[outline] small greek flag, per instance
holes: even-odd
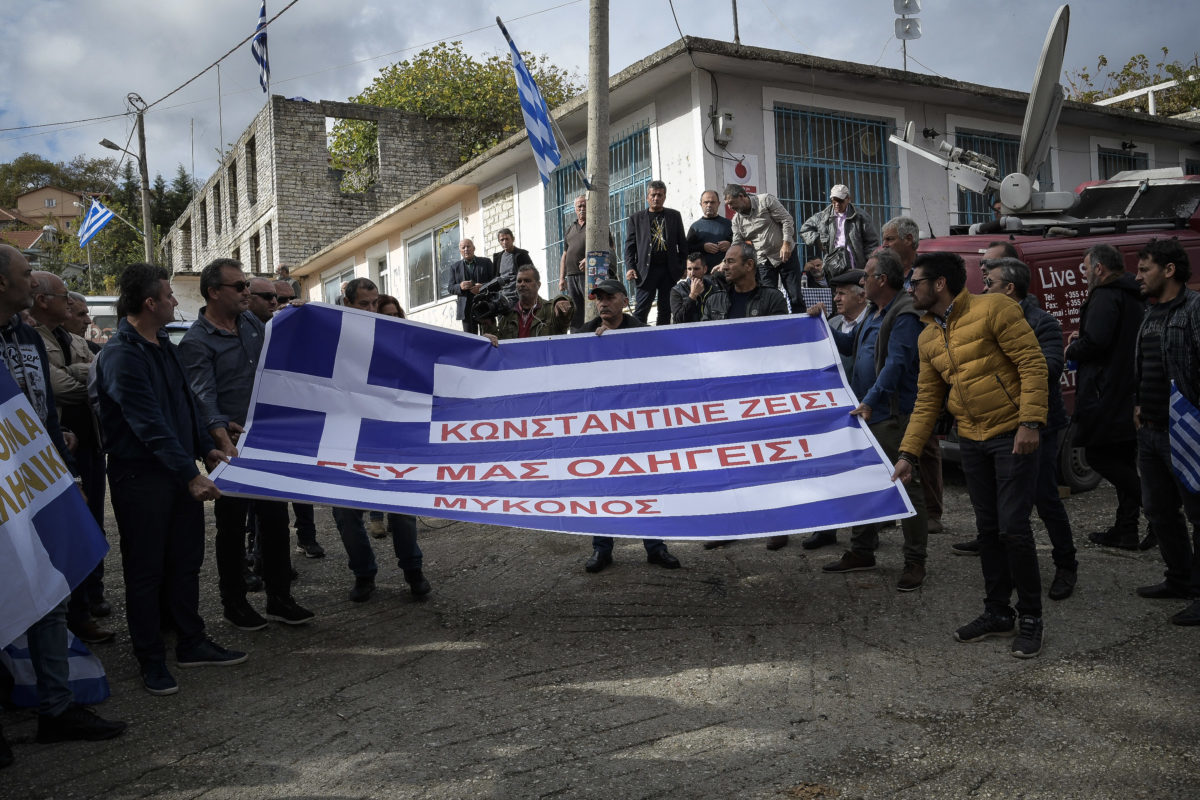
[[[108,209],[99,202],[93,199],[90,207],[78,231],[79,244],[81,248],[87,245],[92,238],[105,227],[114,216],[114,212]]]
[[[1192,493],[1200,493],[1200,412],[1178,389],[1174,381],[1172,381],[1169,434],[1173,467],[1181,483]]]
[[[259,68],[259,82],[264,92],[269,91],[270,74],[266,25],[266,15],[265,0],[262,0],[257,27],[258,32],[252,41],[252,55]]]
[[[68,630],[67,634],[68,646],[68,684],[72,692],[74,701],[82,705],[93,705],[105,701],[111,693],[102,661]],[[0,662],[9,672],[14,680],[10,700],[15,706],[35,709],[39,703],[36,673],[34,669],[26,635],[22,635],[0,650]]]
[[[547,105],[515,44],[501,21],[497,17],[497,22],[510,45],[511,55],[522,111],[529,139],[543,184],[548,184],[553,170],[559,163],[561,158],[551,126]]]

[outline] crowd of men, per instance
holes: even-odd
[[[1011,635],[1014,657],[1038,656],[1043,643],[1042,586],[1029,514],[1035,507],[1050,536],[1055,573],[1047,595],[1061,601],[1074,593],[1079,568],[1071,523],[1057,490],[1056,457],[1067,420],[1058,383],[1067,360],[1078,364],[1076,442],[1118,492],[1114,526],[1089,536],[1098,545],[1131,549],[1158,545],[1166,567],[1162,583],[1136,589],[1140,596],[1190,601],[1170,621],[1200,626],[1200,496],[1187,490],[1171,468],[1170,386],[1200,405],[1200,295],[1191,290],[1188,255],[1175,239],[1151,239],[1139,253],[1136,279],[1113,247],[1097,244],[1083,255],[1090,288],[1079,330],[1065,349],[1060,325],[1030,294],[1030,271],[1010,242],[996,242],[983,254],[984,294],[970,294],[963,258],[949,252],[919,253],[919,226],[902,215],[877,228],[841,184],[830,189],[829,205],[799,226],[777,198],[732,185],[700,194],[701,216],[685,231],[680,212],[666,207],[666,184],[650,182],[646,208],[632,215],[623,247],[625,278],[637,286],[633,304],[613,269],[588,289],[585,269],[586,197],[574,201],[576,218],[565,238],[557,296],[543,299],[541,273],[507,228],[498,233],[501,249],[490,259],[476,255],[473,241],[464,238],[447,284],[464,331],[500,340],[645,328],[653,307],[660,325],[799,313],[830,315],[829,326],[858,405],[853,409],[891,460],[916,514],[901,521],[903,563],[896,587],[906,593],[925,584],[928,534],[942,530],[941,463],[935,428],[945,413],[954,418],[977,529],[975,538],[952,545],[956,553],[979,556],[985,594],[983,614],[954,631],[959,642]],[[236,456],[268,323],[277,310],[297,300],[299,286],[284,271],[276,281],[247,276],[236,259],[216,259],[199,276],[204,308],[176,348],[163,330],[177,307],[165,268],[134,263],[120,275],[119,330],[102,350],[86,342],[87,304],[52,273],[33,273],[20,251],[0,245],[0,328],[7,367],[34,407],[103,527],[105,476],[118,531],[130,641],[148,693],[166,696],[180,688],[167,663],[163,630],[174,631],[176,665],[184,667],[240,665],[248,655],[213,642],[197,609],[204,534],[203,501],[214,500],[217,583],[226,622],[245,631],[311,622],[315,615],[293,598],[287,503],[225,496],[201,470]],[[66,672],[67,629],[89,644],[113,639],[98,620],[111,614],[100,565],[74,592],[26,633],[40,693],[38,741],[118,736],[125,728],[73,703]],[[362,603],[372,596],[378,567],[368,534],[391,535],[394,554],[415,599],[429,594],[414,517],[397,513],[365,523],[363,510],[334,507],[332,513],[354,580],[348,599]],[[822,570],[832,574],[875,569],[881,524],[853,527],[846,551]],[[363,277],[343,286],[342,305],[403,318],[401,304]],[[292,504],[298,552],[320,558],[311,505]],[[613,538],[595,536],[585,570],[597,574],[613,563]],[[499,277],[507,302],[491,315],[476,313],[477,297]],[[660,539],[643,540],[648,563],[675,570],[681,563]],[[801,546],[812,550],[837,543],[837,530],[805,536]],[[835,309],[805,302],[805,288],[831,289]],[[249,603],[248,590],[265,589],[263,613]],[[585,294],[596,300],[597,317],[584,321]],[[770,551],[788,546],[787,535],[767,538]],[[800,263],[797,237],[817,255]],[[12,760],[0,731],[0,766]],[[1147,537],[1139,538],[1139,515],[1149,519]],[[247,568],[247,531],[252,534],[252,570]],[[721,216],[721,199],[734,214]]]

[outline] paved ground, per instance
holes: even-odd
[[[673,547],[685,568],[671,572],[647,565],[637,542],[618,543],[616,566],[596,577],[582,571],[589,544],[576,537],[435,521],[421,533],[433,595],[414,604],[393,561],[382,561],[379,593],[363,606],[344,599],[351,581],[327,510],[317,510],[329,558],[298,561],[297,597],[320,615],[314,626],[241,633],[221,624],[210,556],[202,599],[214,638],[253,653],[242,667],[175,670],[182,691],[162,699],[144,693],[125,637],[100,648],[114,688],[101,713],[130,721],[128,734],[109,743],[33,744],[34,720],[25,712],[0,714],[19,761],[0,773],[0,798],[535,798],[964,798],[1200,798],[1200,631],[1166,624],[1179,602],[1138,600],[1132,588],[1160,579],[1158,553],[1115,552],[1082,545],[1080,589],[1067,602],[1047,603],[1045,652],[1031,662],[1011,658],[1007,639],[959,645],[950,633],[981,610],[978,559],[951,555],[950,542],[973,535],[971,511],[959,481],[947,491],[949,534],[931,537],[929,580],[917,593],[898,594],[899,532],[886,532],[879,573],[820,574],[835,548],[806,554],[797,544],[770,554],[756,541],[705,553],[697,544]],[[1111,488],[1068,499],[1078,538],[1112,518]],[[119,559],[108,561],[117,588]]]

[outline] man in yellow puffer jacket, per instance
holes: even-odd
[[[1029,519],[1035,492],[1037,451],[1048,408],[1047,366],[1036,337],[1015,300],[999,294],[973,296],[965,290],[966,273],[963,259],[954,253],[928,253],[917,257],[908,285],[915,309],[925,312],[925,327],[919,339],[920,366],[917,400],[901,445],[894,477],[907,481],[917,463],[917,457],[932,431],[943,400],[957,421],[964,475],[975,514],[980,544],[980,561],[985,584],[985,613],[956,631],[955,638],[965,642],[1018,632],[1011,649],[1014,656],[1028,658],[1040,653],[1042,637],[1040,579],[1036,551]],[[1013,589],[1017,592],[1016,616],[1010,606]]]

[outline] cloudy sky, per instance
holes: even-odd
[[[125,117],[45,127],[27,127],[122,114],[127,93],[136,92],[152,104],[209,65],[254,29],[258,0],[10,0],[0,14],[0,163],[28,151],[59,162],[77,155],[111,155],[96,143],[104,137],[124,145],[133,127]],[[437,2],[299,0],[269,29],[273,92],[290,97],[344,100],[367,86],[380,69],[440,40],[461,40],[469,51],[482,54],[505,51],[503,39],[492,20],[499,14],[522,49],[548,53],[557,64],[583,77],[587,66],[587,0],[441,0]],[[909,70],[1028,92],[1055,3],[1030,0],[924,0],[920,17],[924,36],[909,45]],[[233,141],[264,102],[248,43],[222,62],[220,104],[215,69],[155,107],[146,117],[149,169],[170,179],[179,163],[205,180],[216,166],[219,143]],[[741,38],[745,44],[900,68],[900,44],[893,36],[893,0],[842,0],[818,3],[801,0],[738,0]],[[1094,67],[1098,53],[1121,65],[1135,52],[1156,56],[1167,45],[1173,58],[1189,59],[1199,47],[1194,37],[1200,26],[1200,4],[1192,0],[1088,0],[1073,7],[1065,68]],[[611,66],[614,73],[679,38],[668,0],[611,0]],[[674,0],[683,33],[732,41],[731,0]],[[283,9],[290,0],[268,0],[268,17]]]

